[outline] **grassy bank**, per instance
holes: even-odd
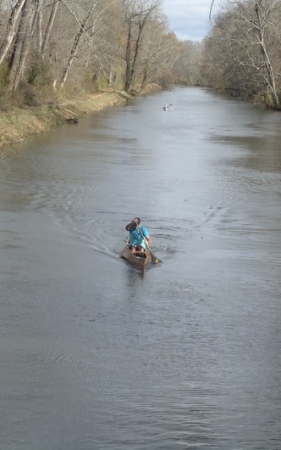
[[[66,99],[62,102],[50,105],[24,109],[14,108],[11,110],[0,114],[0,155],[3,154],[6,148],[23,140],[30,135],[45,132],[56,126],[69,122],[74,122],[84,115],[110,107],[126,103],[132,97],[122,91],[109,91],[99,92],[93,94],[80,96],[70,100]],[[147,88],[142,94],[146,94],[161,89],[154,85]]]
[[[119,104],[126,102],[130,97],[122,92],[101,92],[84,98],[79,98],[68,100],[63,104],[43,106],[32,108],[21,109],[13,108],[13,110],[0,114],[0,153],[3,153],[6,147],[22,141],[28,136],[47,131],[53,127],[65,123],[70,120],[76,121],[81,117],[86,114]]]

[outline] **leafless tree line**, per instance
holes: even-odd
[[[204,83],[219,90],[226,91],[233,95],[252,100],[256,100],[273,108],[280,109],[281,81],[281,0],[226,0],[222,11],[215,17],[210,35],[205,39],[202,58],[201,75]]]
[[[0,0],[0,96],[4,89],[14,93],[22,84],[38,87],[62,89],[70,83],[80,85],[87,83],[93,86],[110,86],[130,92],[140,91],[148,84],[154,82],[163,85],[171,83],[183,83],[191,85],[206,85],[246,99],[254,99],[280,110],[281,80],[281,0],[225,0],[219,14],[214,17],[212,11],[215,0],[210,1],[210,17],[212,25],[209,35],[200,43],[188,41],[179,41],[169,29],[166,18],[163,14],[161,0]]]
[[[182,43],[169,31],[166,18],[161,11],[161,0],[0,0],[0,86],[15,92],[21,83],[55,86],[59,89],[69,82],[83,83],[83,81],[122,88],[128,92],[141,90],[149,83],[155,82],[162,83],[174,82],[173,70],[181,54]]]

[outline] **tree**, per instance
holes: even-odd
[[[213,72],[214,84],[219,84],[224,89],[240,92],[242,96],[251,98],[265,94],[270,99],[273,106],[279,108],[280,102],[278,93],[277,80],[280,75],[280,56],[277,52],[280,44],[280,21],[281,5],[280,0],[246,0],[242,1],[234,0],[226,2],[226,8],[217,17],[209,39],[205,41],[205,76],[206,72],[206,60],[210,66],[208,70],[209,77]]]
[[[36,6],[37,0],[26,0],[21,11],[21,15],[17,33],[14,40],[13,46],[13,50],[9,61],[10,83],[10,89],[15,90],[17,88],[25,68],[25,65],[29,50],[33,34],[36,14]]]
[[[21,13],[22,9],[26,3],[27,0],[18,0],[15,5],[15,6],[11,8],[11,10],[5,35],[2,43],[0,47],[0,65],[1,65],[5,58],[12,45],[13,42],[16,36],[19,17]]]
[[[274,11],[277,5],[280,9],[280,2],[275,1],[255,0],[254,4],[255,18],[253,22],[254,30],[256,37],[260,50],[262,62],[263,76],[266,82],[268,88],[273,98],[274,104],[278,108],[280,104],[280,99],[276,89],[276,85],[274,72],[269,53],[269,44],[267,36],[267,30],[270,26],[272,24],[271,19],[274,18]]]
[[[86,30],[87,23],[93,14],[96,6],[97,1],[94,1],[89,11],[80,19],[77,13],[63,0],[61,1],[73,15],[78,25],[78,29],[73,42],[72,48],[61,78],[60,86],[63,87],[68,76],[70,68],[73,63],[75,57],[76,57],[80,41],[82,37]]]
[[[179,48],[179,52],[177,60],[176,60],[173,72],[174,72],[176,78],[176,82],[178,82],[189,85],[201,85],[203,84],[200,71],[201,67],[202,52],[203,46],[200,42],[185,41],[180,43]]]
[[[58,0],[54,0],[52,4],[51,11],[43,39],[42,36],[42,12],[41,7],[42,3],[40,3],[40,9],[38,12],[38,24],[39,44],[39,50],[42,57],[42,59],[44,59],[46,54],[47,45],[49,44],[50,38],[57,12],[58,8],[59,2]]]
[[[135,74],[137,69],[137,65],[140,51],[142,45],[145,32],[149,22],[159,11],[160,4],[160,0],[123,0],[125,19],[126,39],[125,62],[125,81],[124,85],[125,91],[129,92],[131,90],[133,83]]]

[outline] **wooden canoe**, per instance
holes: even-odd
[[[144,254],[138,253],[132,253],[128,246],[125,246],[120,255],[120,257],[126,261],[128,263],[135,268],[139,270],[143,273],[146,271],[151,260],[151,254],[147,251],[144,252]]]

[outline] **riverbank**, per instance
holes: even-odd
[[[83,115],[102,110],[109,107],[124,104],[133,98],[132,96],[123,91],[111,90],[101,91],[94,94],[81,96],[56,104],[46,105],[38,107],[22,109],[16,109],[0,114],[0,156],[4,154],[5,148],[22,141],[29,136],[45,132],[56,126],[66,123],[76,123]],[[161,89],[156,85],[150,85],[143,91],[141,95],[145,95]]]

